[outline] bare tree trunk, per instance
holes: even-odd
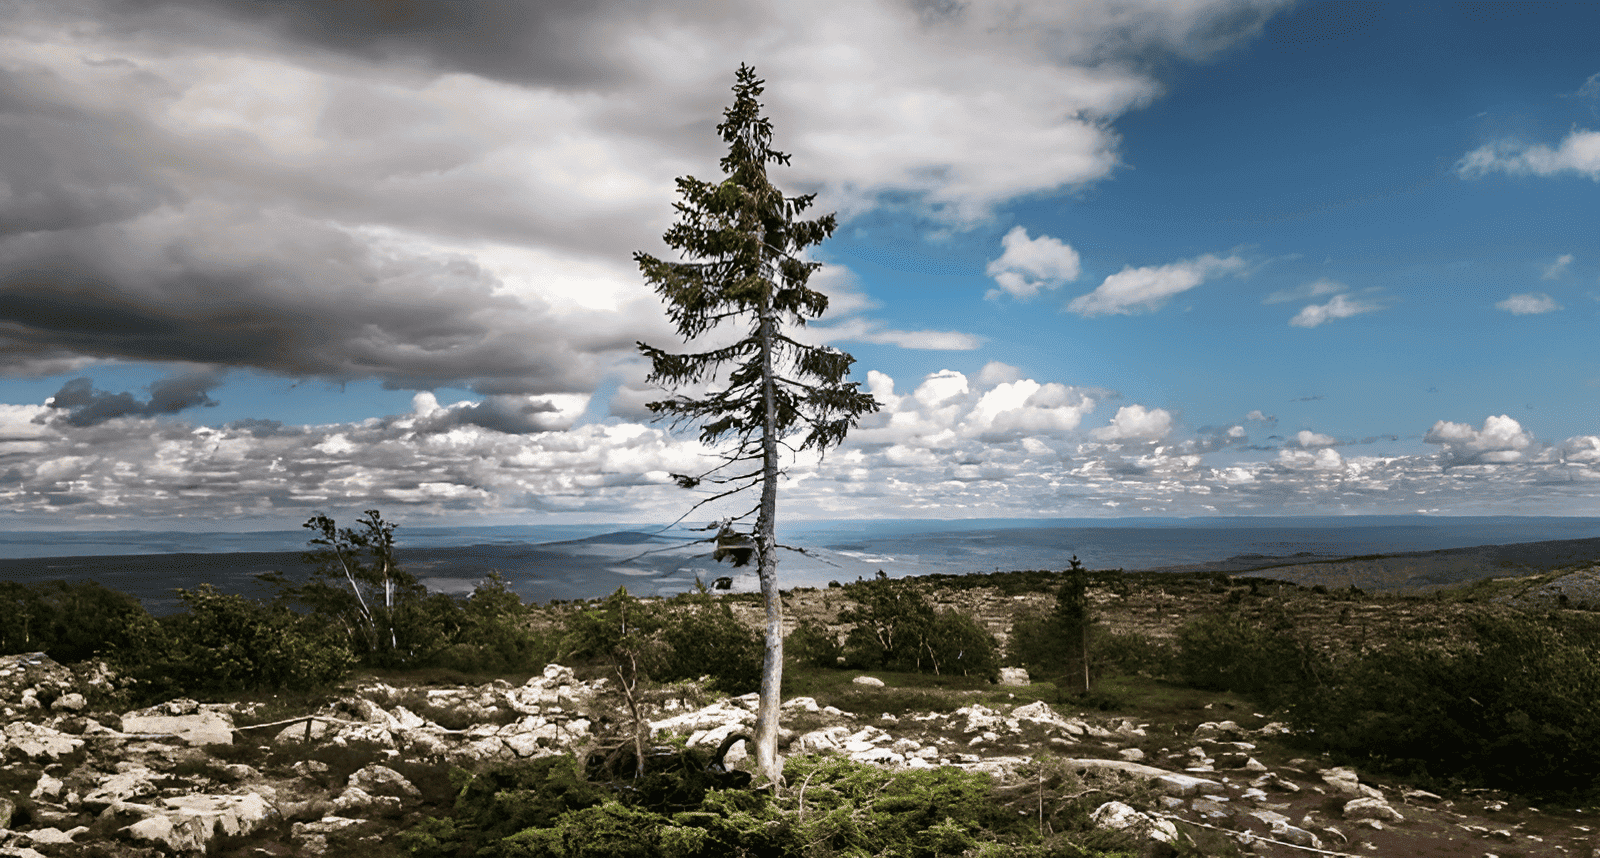
[[[755,741],[757,767],[775,787],[783,782],[777,751],[783,660],[782,606],[777,577],[775,530],[778,470],[778,449],[775,387],[772,352],[776,329],[770,289],[763,300],[760,327],[760,343],[762,358],[763,414],[762,455],[762,491],[755,533],[760,585],[766,609],[765,649]]]

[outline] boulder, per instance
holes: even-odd
[[[291,724],[278,732],[273,740],[274,744],[280,745],[319,741],[328,737],[332,731],[329,722],[313,718],[303,722]]]
[[[1373,787],[1360,783],[1354,770],[1348,767],[1337,767],[1318,771],[1323,780],[1337,792],[1342,795],[1367,797],[1383,802],[1383,794]]]
[[[56,846],[73,843],[76,836],[89,831],[88,826],[78,826],[66,831],[52,827],[38,828],[22,833],[22,838],[31,846]]]
[[[62,780],[44,772],[39,778],[28,797],[35,800],[44,799],[55,799],[59,798],[65,785]]]
[[[53,702],[51,708],[56,711],[79,712],[88,706],[87,700],[82,693],[72,692],[60,696]]]
[[[668,732],[690,734],[702,730],[707,730],[731,724],[754,724],[755,714],[741,705],[728,701],[718,701],[700,709],[658,721],[649,722],[651,733]]]
[[[1098,827],[1128,832],[1136,836],[1169,844],[1175,844],[1178,838],[1177,828],[1169,821],[1149,816],[1121,802],[1111,801],[1101,805],[1091,815],[1091,821]]]
[[[373,763],[351,774],[346,781],[349,787],[362,789],[374,795],[402,797],[415,799],[421,796],[420,790],[401,774],[391,768]]]
[[[1314,849],[1320,849],[1322,845],[1321,840],[1314,833],[1293,825],[1289,817],[1271,810],[1253,810],[1246,814],[1267,826],[1274,839]]]
[[[155,711],[163,707],[127,713],[121,716],[121,730],[126,733],[145,734],[177,737],[190,746],[201,746],[213,744],[232,744],[233,719],[225,713],[212,710],[195,711],[184,714],[168,714]]]
[[[1218,722],[1205,722],[1197,726],[1193,733],[1193,738],[1197,740],[1209,739],[1216,740],[1229,740],[1238,739],[1244,732],[1236,722],[1229,720]]]
[[[1380,798],[1363,797],[1351,800],[1344,805],[1343,812],[1344,818],[1348,820],[1372,819],[1397,823],[1404,821],[1404,817],[1397,811]]]
[[[124,771],[110,776],[102,780],[97,787],[82,798],[82,803],[90,810],[99,811],[113,805],[155,796],[159,791],[153,781],[154,773],[144,766],[133,766]]]
[[[1099,770],[1110,770],[1151,782],[1155,786],[1170,795],[1188,796],[1197,794],[1203,789],[1220,790],[1221,784],[1216,781],[1173,772],[1130,761],[1087,758],[1083,759],[1070,759],[1062,761],[1078,771]]]
[[[884,687],[884,682],[880,679],[870,676],[863,675],[855,677],[852,681],[854,684],[871,687]]]
[[[63,733],[48,727],[23,721],[17,721],[5,725],[0,746],[1,755],[18,755],[34,762],[54,762],[67,755],[74,753],[84,746],[83,740],[69,734]]]
[[[12,799],[4,797],[0,797],[0,830],[8,829],[13,816],[16,810],[16,804]]]

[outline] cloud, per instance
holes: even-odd
[[[540,397],[509,395],[490,396],[480,402],[464,402],[441,408],[430,392],[420,392],[414,397],[415,427],[420,432],[440,433],[461,427],[474,426],[505,434],[515,435],[566,430],[581,416],[588,404],[589,396],[563,395]]]
[[[1243,271],[1247,263],[1238,256],[1221,258],[1209,253],[1197,258],[1165,265],[1136,268],[1129,266],[1105,279],[1093,292],[1077,297],[1067,305],[1067,309],[1086,317],[1114,314],[1128,315],[1158,310],[1172,297],[1217,276]]]
[[[1334,446],[1339,443],[1335,438],[1308,430],[1300,430],[1289,442],[1294,446],[1305,449]]]
[[[824,460],[808,452],[788,468],[781,504],[818,516],[954,517],[1101,514],[1109,507],[1130,514],[1301,514],[1334,507],[1363,512],[1406,512],[1420,505],[1467,513],[1506,507],[1552,514],[1592,504],[1600,489],[1600,437],[1587,434],[1544,445],[1508,416],[1489,417],[1481,427],[1438,421],[1425,437],[1438,454],[1343,455],[1313,432],[1254,462],[1229,431],[1184,438],[1167,409],[1125,405],[1105,427],[1085,432],[1082,421],[1112,393],[1026,378],[988,383],[949,369],[918,380],[904,393],[882,372],[869,372],[867,385],[884,404]],[[49,523],[68,505],[79,522],[111,524],[175,517],[295,523],[310,509],[383,509],[398,521],[524,521],[529,512],[591,520],[671,520],[699,496],[673,488],[669,474],[702,470],[714,461],[692,432],[676,433],[626,420],[545,428],[526,421],[565,421],[583,409],[579,400],[525,397],[441,407],[430,393],[418,393],[409,412],[350,423],[298,426],[248,419],[217,428],[195,427],[176,419],[133,416],[84,426],[38,416],[57,413],[45,406],[0,406],[0,499],[11,521]],[[497,409],[519,432],[485,427]],[[1207,459],[1230,448],[1226,463]],[[538,401],[555,407],[523,410]]]
[[[860,342],[896,346],[907,349],[928,350],[964,351],[978,349],[986,340],[982,336],[956,331],[936,331],[932,330],[910,331],[886,328],[877,320],[854,318],[827,325],[808,325],[809,336],[824,342]]]
[[[1573,129],[1554,150],[1543,144],[1526,144],[1503,142],[1487,144],[1464,155],[1456,165],[1457,174],[1466,179],[1477,179],[1496,171],[1512,175],[1550,176],[1571,172],[1600,182],[1600,132],[1578,129]]]
[[[1263,300],[1263,304],[1271,304],[1306,300],[1323,296],[1347,292],[1349,287],[1325,277],[1290,290],[1282,290],[1271,293]]]
[[[1542,279],[1549,280],[1554,280],[1565,276],[1574,260],[1574,254],[1562,254],[1556,260],[1546,267],[1542,275]]]
[[[1523,293],[1512,295],[1495,304],[1496,308],[1517,315],[1544,314],[1563,308],[1548,295],[1543,293]]]
[[[125,417],[146,417],[176,414],[191,408],[217,406],[217,402],[210,398],[209,393],[224,381],[219,372],[196,372],[162,379],[150,385],[150,398],[141,401],[128,392],[112,393],[95,389],[90,378],[82,377],[67,381],[45,404],[50,410],[62,412],[56,417],[71,426],[86,427]],[[44,414],[37,419],[46,419]]]
[[[264,4],[231,0],[13,2],[0,29],[0,111],[0,374],[67,372],[93,360],[170,361],[334,379],[372,378],[399,389],[469,388],[483,395],[585,394],[633,364],[633,343],[671,337],[658,302],[628,260],[636,249],[655,250],[671,218],[676,176],[715,177],[720,148],[714,131],[738,62],[758,56],[779,145],[795,159],[773,177],[792,192],[819,191],[818,208],[857,216],[886,201],[949,225],[969,227],[1012,198],[1100,181],[1118,167],[1115,118],[1152,100],[1162,57],[1202,58],[1254,37],[1281,1],[1204,0],[1179,5],[1150,1],[1066,10],[1053,3],[921,5],[879,0],[800,6],[775,0],[515,3],[508,0],[459,0],[446,4]],[[844,331],[860,341],[914,348],[972,349],[980,339],[953,331],[904,331],[868,320]],[[1060,259],[1045,267],[1034,279],[1063,275]]]
[[[1309,328],[1316,327],[1327,322],[1374,311],[1381,308],[1376,304],[1351,298],[1341,293],[1325,304],[1314,304],[1306,306],[1289,321],[1289,325]]]
[[[986,272],[999,286],[999,290],[990,290],[985,297],[991,299],[998,298],[1003,292],[1024,301],[1033,298],[1043,289],[1052,289],[1078,278],[1080,271],[1079,255],[1073,248],[1052,237],[1042,235],[1035,239],[1029,239],[1026,228],[1020,225],[1012,228],[1002,239],[1004,251],[1000,257],[988,263]]]
[[[1277,424],[1277,417],[1273,415],[1268,415],[1258,409],[1249,412],[1246,416],[1246,420],[1252,422],[1260,422],[1270,426]]]
[[[981,370],[979,376],[979,383],[985,387],[992,387],[999,384],[1017,382],[1021,377],[1020,370],[1016,367],[997,361],[989,361]]]
[[[1338,451],[1326,447],[1317,450],[1290,448],[1281,449],[1276,463],[1283,467],[1296,470],[1336,471],[1345,468],[1345,460]]]
[[[1172,428],[1172,415],[1164,409],[1158,408],[1147,409],[1139,404],[1120,407],[1108,426],[1095,429],[1090,433],[1094,438],[1104,441],[1134,440],[1141,441],[1157,441],[1167,436]]]
[[[1487,417],[1482,429],[1475,429],[1470,425],[1439,420],[1423,437],[1425,443],[1441,445],[1440,457],[1447,465],[1490,464],[1518,462],[1524,460],[1533,450],[1535,440],[1532,434],[1524,430],[1517,421],[1505,415]]]

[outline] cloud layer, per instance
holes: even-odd
[[[993,362],[975,376],[947,369],[905,385],[877,371],[867,381],[883,406],[823,460],[809,454],[791,465],[781,493],[788,515],[803,518],[839,516],[934,517],[1144,514],[1277,514],[1338,508],[1353,512],[1410,512],[1421,506],[1468,513],[1516,500],[1519,510],[1557,512],[1600,487],[1600,436],[1543,441],[1508,415],[1490,416],[1479,426],[1440,419],[1423,435],[1432,452],[1380,455],[1307,428],[1279,444],[1256,433],[1272,431],[1272,420],[1255,410],[1234,425],[1189,430],[1173,412],[1132,402],[1102,416],[1115,392],[1024,378],[1015,368]],[[155,416],[158,400],[175,404],[197,398],[128,398],[72,384],[49,405],[0,407],[0,498],[15,523],[47,524],[65,513],[85,525],[186,517],[294,522],[308,510],[380,507],[397,518],[483,521],[536,513],[554,520],[671,520],[697,497],[674,487],[669,475],[703,469],[714,460],[692,437],[622,418],[585,423],[586,398],[511,396],[441,407],[430,393],[417,394],[410,412],[350,423],[304,426],[249,419],[210,429]],[[93,413],[95,403],[117,406]]]

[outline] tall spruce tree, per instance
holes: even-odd
[[[673,389],[710,383],[701,396],[678,395],[646,406],[677,425],[697,425],[702,442],[713,445],[731,441],[715,467],[697,475],[673,474],[680,487],[695,488],[705,483],[714,489],[694,507],[759,486],[760,502],[726,522],[717,536],[720,546],[752,539],[766,612],[765,650],[755,742],[757,767],[775,785],[782,777],[776,754],[782,666],[782,606],[778,586],[775,532],[781,448],[822,451],[841,442],[860,416],[877,410],[878,402],[846,378],[855,359],[838,349],[803,344],[785,333],[786,327],[802,325],[826,311],[828,297],[806,285],[819,263],[802,258],[801,251],[828,238],[836,226],[832,213],[809,221],[796,218],[813,203],[814,194],[787,198],[768,180],[768,164],[788,164],[789,156],[771,148],[772,123],[760,113],[763,84],[751,67],[741,64],[733,89],[735,100],[716,129],[729,148],[719,165],[726,178],[715,183],[687,177],[677,179],[679,219],[662,237],[685,261],[664,261],[639,251],[634,257],[646,279],[661,296],[681,338],[689,345],[726,322],[746,325],[746,333],[735,342],[688,354],[670,353],[640,342],[637,346],[653,363],[649,381]],[[749,536],[738,533],[734,526],[755,516]]]

